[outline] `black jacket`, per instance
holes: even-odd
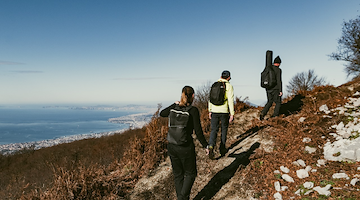
[[[190,118],[187,125],[188,129],[188,137],[191,138],[191,142],[193,138],[192,137],[193,130],[195,130],[195,135],[196,133],[197,138],[205,149],[208,144],[203,134],[203,133],[200,120],[200,116],[198,108],[194,107],[191,107],[189,111],[188,111],[190,115]],[[176,103],[173,103],[173,104],[166,108],[161,111],[160,114],[161,117],[168,117],[171,109],[175,108]]]
[[[267,89],[267,91],[271,91],[278,90],[280,92],[282,92],[282,70],[277,66],[272,65],[273,70],[274,69],[276,76],[276,80],[277,84],[272,88],[271,89]]]

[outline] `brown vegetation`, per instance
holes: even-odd
[[[324,118],[319,112],[319,107],[325,103],[331,109],[346,102],[345,97],[351,96],[354,91],[360,91],[359,81],[355,80],[340,87],[326,86],[316,87],[312,92],[303,92],[297,100],[294,96],[284,100],[283,116],[262,121],[257,120],[259,109],[250,106],[238,98],[236,100],[236,114],[234,123],[229,127],[228,144],[229,152],[226,157],[216,160],[209,160],[200,149],[200,144],[196,142],[199,172],[192,191],[192,199],[226,199],[255,197],[259,199],[272,199],[275,192],[274,182],[279,181],[282,185],[286,185],[290,188],[282,193],[284,200],[294,196],[301,199],[293,194],[300,186],[295,183],[288,183],[272,173],[282,165],[289,167],[291,171],[289,175],[296,176],[294,167],[288,164],[298,159],[302,159],[309,165],[313,165],[324,155],[319,150],[312,154],[305,153],[302,138],[311,136],[312,140],[308,145],[313,146],[323,146],[326,141],[320,137],[328,135],[328,127],[343,120],[341,116],[330,118]],[[167,119],[159,117],[157,111],[147,126],[141,129],[130,130],[122,134],[73,142],[39,150],[26,149],[13,155],[0,155],[0,196],[4,199],[129,199],[137,182],[141,179],[149,179],[156,176],[162,169],[168,172],[171,168],[166,155],[166,147]],[[319,169],[312,177],[304,180],[313,181],[317,186],[331,181],[331,175],[342,170],[350,174],[357,174],[354,170],[360,163],[334,162],[329,162],[326,168]],[[174,195],[172,176],[170,174],[161,180],[157,180],[162,187],[156,186],[138,194],[138,199],[173,199]],[[360,192],[356,190],[343,188],[346,182],[339,180],[333,182],[333,187],[342,189],[332,191],[331,199],[339,198],[358,199]],[[202,126],[207,139],[210,132],[210,123],[207,110],[202,108],[201,113]],[[316,193],[312,193],[307,199],[327,198],[321,197]],[[307,117],[303,123],[298,123],[299,117]],[[265,141],[272,141],[272,145],[266,146]]]
[[[343,97],[349,97],[353,93],[348,88],[344,86],[336,88],[332,86],[316,87],[313,91],[303,94],[307,97],[303,99],[304,104],[300,112],[287,117],[281,117],[269,120],[262,124],[272,128],[260,131],[259,134],[265,134],[273,139],[275,145],[272,153],[259,152],[252,157],[257,159],[252,160],[249,171],[246,176],[250,184],[254,185],[255,195],[260,199],[270,199],[275,192],[274,182],[279,181],[282,185],[286,185],[290,188],[282,194],[284,199],[296,196],[296,200],[302,198],[293,194],[302,186],[297,183],[287,183],[279,177],[274,175],[274,171],[280,169],[281,165],[287,166],[291,171],[290,176],[296,177],[295,170],[295,166],[291,165],[292,162],[301,159],[305,161],[307,165],[316,166],[317,160],[323,158],[323,151],[317,151],[311,155],[304,150],[305,145],[301,140],[306,137],[311,137],[312,141],[307,145],[315,147],[319,146],[323,146],[327,141],[321,138],[328,135],[330,126],[334,124],[338,124],[342,119],[341,115],[331,118],[324,118],[318,108],[325,103],[330,109],[344,104],[347,100]],[[341,171],[345,171],[349,174],[356,174],[358,163],[336,162],[329,162],[326,168],[321,169],[310,177],[307,178],[303,181],[312,181],[315,185],[319,185],[323,187],[332,180],[332,175]],[[329,199],[336,199],[332,197],[337,197],[341,199],[358,199],[360,196],[360,192],[356,190],[349,190],[344,188],[346,181],[342,180],[338,180],[333,183],[333,187],[341,189],[332,191],[333,194],[329,198],[325,197],[321,197],[317,193],[313,193],[306,199],[316,199],[320,198]],[[298,123],[299,117],[307,117],[303,123]],[[354,91],[360,90],[360,87],[355,87]],[[254,123],[259,125],[260,123]]]

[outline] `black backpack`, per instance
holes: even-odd
[[[261,87],[268,89],[270,89],[274,87],[277,83],[276,79],[276,75],[272,65],[267,65],[261,74]]]
[[[187,134],[187,126],[190,116],[189,110],[193,107],[192,106],[182,107],[176,104],[175,108],[170,110],[169,119],[169,129],[167,137],[168,142],[172,144],[179,145],[186,144],[188,141],[189,136]]]
[[[211,103],[215,105],[222,105],[224,104],[226,100],[225,98],[226,86],[225,82],[217,81],[216,83],[215,81],[211,87],[209,98]]]

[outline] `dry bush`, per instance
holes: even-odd
[[[251,106],[248,102],[247,104],[248,97],[246,97],[242,100],[241,101],[241,97],[237,97],[236,96],[235,101],[234,107],[235,113],[239,113],[251,108],[254,108],[254,106]]]
[[[129,137],[126,143],[121,143],[124,153],[121,159],[118,159],[109,164],[100,164],[96,163],[84,164],[81,160],[77,166],[71,169],[60,167],[53,167],[54,177],[51,187],[46,189],[38,188],[30,193],[22,196],[22,199],[105,199],[114,199],[122,197],[126,197],[140,177],[148,173],[157,166],[159,162],[163,161],[166,155],[166,146],[167,119],[158,117],[159,109],[154,115],[149,123],[142,129],[145,131],[144,135],[140,134],[136,137]]]
[[[18,199],[22,195],[33,193],[33,191],[44,191],[48,188],[51,188],[54,183],[54,166],[65,171],[77,173],[76,170],[82,167],[88,168],[92,168],[93,165],[104,166],[110,165],[114,162],[120,162],[124,152],[128,147],[129,141],[132,141],[134,137],[143,138],[145,134],[145,129],[133,129],[120,134],[116,134],[111,136],[107,136],[95,139],[87,139],[66,144],[62,144],[55,146],[38,150],[28,149],[23,150],[12,155],[0,155],[0,193],[1,199]]]

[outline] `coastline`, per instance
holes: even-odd
[[[151,119],[153,112],[143,113],[129,115],[116,118],[112,118],[108,119],[108,122],[113,123],[117,123],[128,124],[130,128],[113,131],[97,133],[81,134],[66,136],[60,137],[53,139],[20,143],[12,143],[8,144],[0,145],[0,154],[6,155],[7,154],[11,154],[17,151],[24,149],[32,149],[37,150],[43,148],[49,147],[65,143],[70,143],[79,140],[94,138],[99,138],[105,136],[109,136],[115,134],[120,134],[130,129],[141,128],[147,124]]]

